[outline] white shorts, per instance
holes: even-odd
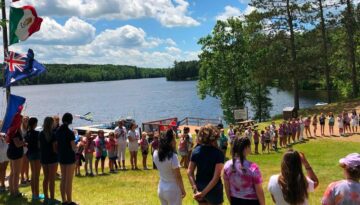
[[[137,141],[133,142],[129,142],[128,147],[129,145],[129,151],[131,152],[138,151],[138,149],[139,145],[138,145]]]
[[[359,125],[359,123],[355,120],[351,120],[351,125],[354,126],[354,127]]]
[[[2,163],[10,160],[8,158],[7,156],[7,152],[8,146],[5,141],[1,140],[0,143],[0,163]]]
[[[0,163],[2,163],[10,160],[8,158],[7,155],[7,149],[2,150],[4,149],[0,150]]]
[[[127,142],[125,141],[120,142],[119,140],[118,147],[118,152],[117,150],[118,154],[117,152],[118,158],[118,160],[122,160],[121,161],[125,160],[125,154]]]
[[[169,183],[164,183],[160,181],[158,188],[158,194],[161,204],[162,205],[181,205],[182,203],[181,192],[179,186],[175,183],[167,182]]]

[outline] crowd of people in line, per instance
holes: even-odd
[[[309,139],[313,139],[322,136],[335,136],[334,129],[335,124],[337,124],[339,135],[342,137],[358,133],[359,121],[360,116],[354,109],[351,113],[343,112],[336,117],[331,111],[328,115],[323,114],[304,117],[293,118],[283,121],[277,125],[273,122],[263,130],[255,129],[251,126],[248,126],[244,132],[238,128],[234,128],[231,124],[227,134],[229,138],[223,134],[222,127],[218,127],[222,133],[219,139],[220,148],[224,151],[226,151],[228,141],[231,142],[237,137],[244,136],[250,139],[250,143],[254,144],[255,154],[259,154],[261,149],[262,153],[266,152],[268,153],[272,150],[276,150],[280,148],[286,148],[296,143],[303,142]],[[326,121],[327,123],[329,132],[325,133]],[[317,132],[320,124],[320,133]]]
[[[187,171],[188,178],[193,191],[193,198],[197,201],[199,205],[221,205],[224,201],[224,197],[223,190],[225,189],[226,199],[233,205],[262,205],[266,204],[264,193],[262,186],[263,180],[259,166],[255,163],[248,160],[247,157],[251,152],[251,141],[247,136],[235,137],[231,143],[231,159],[225,162],[225,156],[223,150],[219,148],[219,141],[222,131],[216,127],[208,124],[207,126],[201,127],[197,134],[196,145],[192,151]],[[268,185],[268,189],[271,194],[273,202],[278,205],[308,205],[308,201],[309,193],[314,191],[319,185],[319,181],[304,153],[289,149],[284,153],[281,164],[281,170],[279,174],[271,176]],[[158,195],[162,205],[177,205],[182,204],[182,200],[186,195],[180,172],[180,163],[177,156],[176,147],[175,134],[172,130],[168,130],[165,134],[161,135],[159,142],[159,149],[154,152],[154,161],[159,170],[160,180],[158,187]],[[339,160],[340,165],[344,170],[344,179],[330,184],[323,195],[322,201],[317,203],[325,205],[356,205],[360,204],[360,153],[352,153]],[[302,171],[305,170],[306,174]]]
[[[5,135],[0,135],[0,194],[7,191],[5,186],[6,170],[10,161],[10,174],[8,178],[9,184],[8,190],[11,197],[24,197],[25,195],[19,191],[19,180],[22,185],[31,184],[32,200],[44,200],[44,204],[57,204],[60,202],[54,198],[55,188],[55,179],[60,178],[60,188],[62,200],[62,204],[70,205],[77,204],[72,199],[72,186],[73,176],[81,176],[81,167],[84,163],[85,176],[105,175],[105,162],[107,157],[109,162],[110,173],[114,173],[120,170],[127,170],[125,163],[125,157],[126,149],[128,148],[130,155],[131,170],[138,170],[137,159],[139,149],[143,158],[142,162],[144,170],[148,170],[147,163],[147,156],[157,150],[159,145],[159,135],[155,135],[150,143],[146,132],[141,133],[141,138],[137,130],[137,125],[132,123],[129,130],[126,129],[124,121],[120,120],[117,127],[105,137],[104,131],[93,132],[87,131],[84,136],[78,135],[76,130],[71,130],[69,127],[73,120],[73,116],[69,113],[63,115],[61,125],[59,116],[46,117],[39,132],[38,128],[38,119],[34,117],[20,116],[18,127],[12,130]],[[43,190],[44,194],[40,194],[39,189],[39,179],[41,166],[44,174],[43,184]],[[31,178],[29,178],[29,166],[31,170]],[[93,172],[93,158],[95,158],[94,162],[95,168]],[[58,174],[58,165],[60,165],[60,174]],[[98,170],[100,163],[101,173]],[[152,168],[156,168],[154,163]]]
[[[262,153],[276,150],[280,147],[287,147],[293,142],[305,140],[304,131],[307,137],[311,137],[310,125],[314,126],[313,133],[316,137],[317,124],[319,120],[322,135],[324,135],[325,118],[328,118],[329,126],[334,126],[335,119],[333,114],[303,118],[293,119],[282,123],[277,127],[274,122],[263,131],[254,130],[250,127],[242,132],[231,125],[226,135],[221,124],[216,127],[208,125],[196,131],[195,140],[186,126],[182,133],[177,133],[170,129],[160,134],[150,133],[138,133],[136,124],[132,123],[127,131],[124,121],[119,120],[117,128],[106,137],[104,131],[100,130],[96,133],[88,131],[82,137],[68,127],[74,119],[70,113],[65,113],[62,118],[62,125],[58,116],[44,118],[41,131],[37,131],[38,122],[37,118],[21,117],[18,128],[5,136],[0,136],[0,192],[5,192],[6,169],[10,160],[9,192],[12,197],[20,197],[24,196],[19,190],[19,179],[23,185],[30,182],[33,200],[44,200],[44,204],[55,204],[59,202],[54,197],[56,177],[61,178],[60,188],[62,204],[76,204],[72,199],[72,187],[73,175],[81,176],[81,167],[84,163],[85,175],[90,177],[105,174],[105,161],[108,157],[110,173],[114,173],[121,170],[126,170],[125,157],[126,149],[129,149],[131,169],[138,170],[137,159],[138,151],[141,152],[143,169],[148,171],[147,157],[150,153],[153,158],[153,169],[159,169],[160,177],[158,192],[161,204],[181,204],[182,198],[186,195],[180,172],[180,167],[187,168],[188,177],[194,193],[194,197],[201,205],[212,204],[222,204],[224,200],[223,191],[224,186],[227,199],[232,204],[265,204],[265,199],[262,187],[262,178],[259,167],[254,163],[247,160],[247,156],[252,153],[251,144],[255,144],[255,154],[259,153],[258,146],[260,141],[262,145]],[[307,204],[308,193],[314,191],[319,182],[304,154],[290,149],[284,154],[281,166],[281,173],[270,178],[268,188],[275,204]],[[360,155],[355,153],[342,159],[340,163],[345,171],[345,180],[331,184],[325,193],[322,203],[326,205],[339,204],[360,204],[360,195],[351,199],[343,193],[360,193]],[[359,117],[354,111],[351,117],[344,113],[336,118],[340,129],[344,129],[343,133],[357,132]],[[41,166],[44,174],[43,185],[43,195],[39,191],[39,178]],[[231,159],[225,163],[225,157],[228,147],[230,147]],[[95,156],[95,170],[93,170],[93,160]],[[31,178],[29,178],[29,163],[31,171]],[[304,175],[302,167],[306,170],[307,176]],[[56,174],[60,164],[60,174]],[[346,129],[349,120],[351,127]],[[102,171],[99,175],[99,162]],[[222,184],[221,175],[223,176],[224,185]],[[178,144],[175,137],[179,137]],[[181,157],[180,162],[177,155]]]

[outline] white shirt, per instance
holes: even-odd
[[[269,181],[268,188],[269,192],[271,193],[274,198],[276,202],[276,205],[289,205],[284,199],[283,194],[281,190],[281,188],[278,182],[279,175],[272,175]],[[308,192],[314,192],[314,182],[310,179],[307,176],[306,178],[308,182]],[[305,199],[304,203],[298,205],[308,205],[308,201],[309,200]]]
[[[344,127],[343,122],[343,118],[338,117],[337,119],[338,123],[338,127],[341,128],[343,128]]]
[[[116,137],[119,137],[117,138],[118,142],[122,143],[120,142],[126,142],[126,134],[127,132],[125,127],[124,126],[121,128],[120,128],[117,126],[114,131]]]
[[[159,188],[163,191],[170,190],[168,189],[173,189],[173,184],[175,183],[176,185],[176,179],[173,170],[180,167],[180,164],[178,159],[177,154],[174,153],[172,157],[169,159],[166,158],[164,161],[160,162],[158,154],[158,150],[155,150],[153,156],[153,160],[159,171],[160,179]]]
[[[251,140],[252,138],[252,131],[246,130],[244,134],[246,135],[244,136]]]

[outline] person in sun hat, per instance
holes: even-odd
[[[352,153],[343,158],[339,160],[340,167],[342,167],[344,171],[344,175],[345,179],[339,181],[333,182],[329,185],[324,193],[322,200],[322,205],[360,205],[360,182],[359,184],[360,176],[360,153]]]

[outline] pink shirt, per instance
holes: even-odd
[[[85,144],[85,154],[93,153],[95,150],[95,143],[92,139],[90,140],[86,139]]]
[[[149,144],[147,140],[145,139],[141,139],[140,142],[141,150],[144,151],[148,150],[149,146]]]
[[[230,185],[230,194],[232,197],[244,199],[255,200],[257,199],[257,195],[255,189],[255,185],[262,183],[262,177],[259,169],[257,164],[251,162],[246,160],[245,159],[242,167],[239,159],[236,159],[235,164],[235,170],[233,170],[233,160],[227,161],[224,166],[224,180],[228,181]]]

